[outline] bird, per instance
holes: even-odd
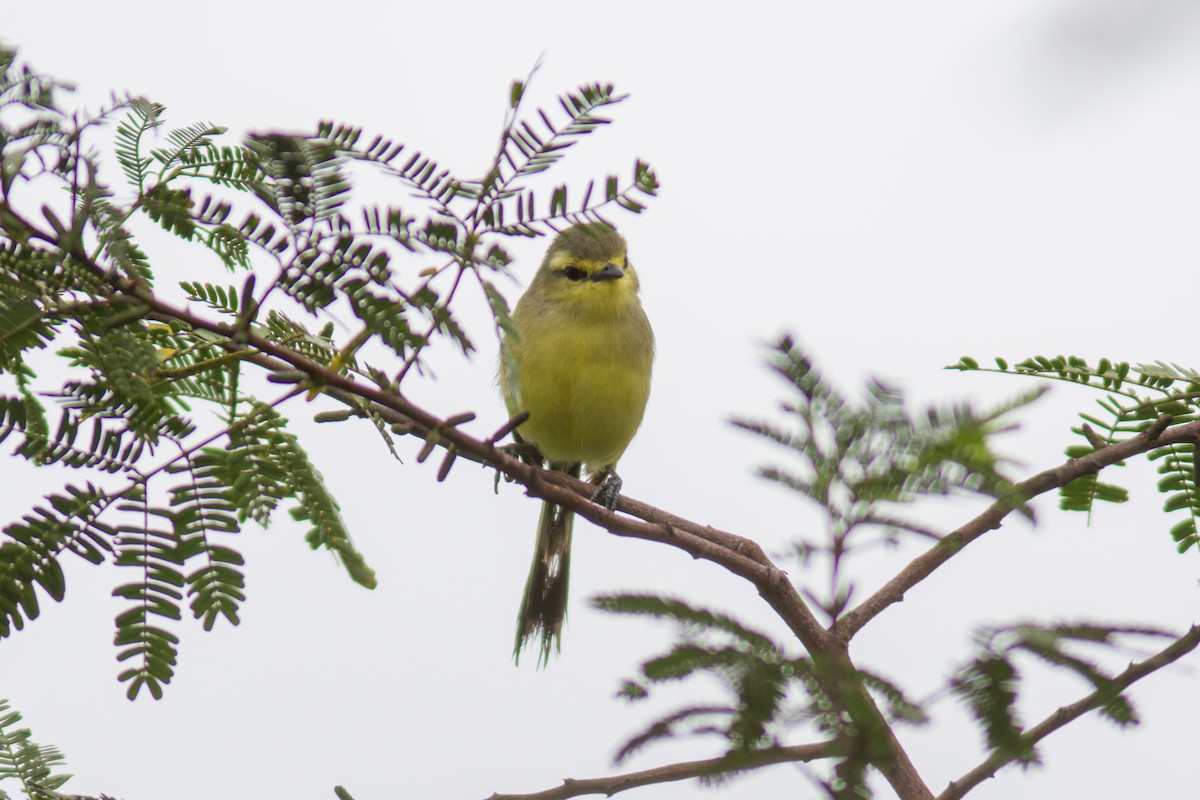
[[[572,225],[553,238],[539,269],[511,315],[512,329],[502,337],[498,380],[510,419],[527,412],[528,418],[515,430],[513,450],[531,462],[579,477],[585,468],[596,487],[592,500],[614,509],[622,484],[615,468],[642,422],[649,395],[655,350],[654,334],[639,298],[639,277],[628,257],[627,241],[608,223],[591,222]],[[525,646],[538,642],[540,666],[548,665],[552,652],[559,653],[567,606],[573,512],[543,500],[533,561],[519,610],[513,659],[518,663]]]

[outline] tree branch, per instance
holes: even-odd
[[[600,778],[580,779],[565,779],[560,786],[530,794],[492,794],[488,800],[559,800],[593,794],[613,795],[619,792],[648,785],[671,782],[720,774],[725,771],[755,768],[774,764],[817,760],[834,755],[835,744],[828,742],[775,748],[737,755],[736,760],[726,756],[711,759],[676,763],[640,771]]]
[[[890,606],[903,600],[905,593],[921,582],[966,546],[990,531],[999,528],[1004,518],[1016,508],[1016,504],[996,501],[983,512],[913,560],[882,587],[856,607],[834,623],[831,629],[841,642],[847,642],[872,619]],[[1102,448],[1053,468],[1039,473],[1016,485],[1017,494],[1025,502],[1039,495],[1061,487],[1076,479],[1142,453],[1170,444],[1195,443],[1200,435],[1200,420],[1168,428],[1161,423],[1129,439]]]
[[[699,524],[622,495],[617,508],[640,519],[625,518],[590,501],[593,486],[572,477],[526,464],[488,442],[471,436],[417,405],[413,405],[398,393],[357,381],[251,331],[239,331],[227,322],[209,320],[160,300],[152,291],[121,277],[100,273],[122,292],[134,296],[149,308],[148,317],[183,322],[194,329],[211,331],[227,339],[230,347],[249,346],[260,353],[245,358],[277,374],[298,370],[320,390],[353,407],[360,398],[400,416],[391,421],[413,424],[412,433],[427,436],[436,431],[439,443],[474,461],[494,467],[526,488],[529,495],[559,504],[614,534],[660,542],[682,549],[695,557],[713,561],[754,583],[764,595],[773,595],[787,611],[785,618],[807,649],[821,651],[828,634],[785,576],[752,540]]]
[[[1118,694],[1140,679],[1175,661],[1200,646],[1200,625],[1193,625],[1189,631],[1152,657],[1130,665],[1127,669],[1115,677],[1110,684],[1071,704],[1059,708],[1040,723],[1021,734],[1022,744],[1031,747],[1055,731],[1090,711],[1100,707],[1116,693]],[[994,776],[996,771],[1014,760],[1016,756],[994,753],[983,762],[957,780],[951,782],[945,791],[938,796],[936,800],[958,800],[980,783]]]

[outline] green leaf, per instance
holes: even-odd
[[[151,188],[143,197],[143,207],[147,215],[167,231],[190,242],[197,234],[197,227],[191,215],[193,205],[189,190],[174,190],[161,183]]]
[[[649,595],[613,595],[594,599],[594,606],[615,613],[642,615],[673,621],[680,626],[680,641],[664,653],[642,663],[640,680],[625,680],[618,695],[630,700],[645,699],[653,687],[701,675],[713,677],[724,687],[727,697],[709,703],[692,705],[659,718],[647,728],[629,739],[616,755],[620,761],[653,741],[690,735],[719,734],[727,740],[729,761],[714,769],[714,775],[736,769],[736,755],[775,745],[778,732],[797,719],[827,718],[830,706],[811,665],[806,659],[788,659],[772,640],[731,617],[676,600]],[[798,692],[806,698],[800,710],[784,703]],[[830,731],[841,726],[835,718],[828,718]]]
[[[343,283],[347,299],[355,316],[368,326],[373,333],[402,359],[406,358],[410,349],[424,341],[422,336],[412,330],[409,324],[407,303],[392,294],[375,291],[369,283],[360,279],[351,279]]]
[[[221,462],[202,453],[169,471],[185,475],[189,480],[171,489],[174,528],[184,560],[200,560],[201,566],[186,574],[185,582],[192,612],[197,619],[201,619],[206,630],[211,630],[220,617],[234,625],[239,623],[239,609],[245,598],[242,556],[235,550],[220,543],[222,536],[240,533],[240,526],[236,515],[237,507],[229,500]]]
[[[169,132],[166,137],[169,147],[152,150],[152,157],[161,164],[163,173],[199,150],[211,152],[212,144],[209,137],[218,136],[226,132],[227,128],[209,123],[195,123],[195,124]]]
[[[65,574],[59,561],[61,554],[70,552],[94,564],[102,563],[105,553],[112,550],[113,529],[99,520],[98,516],[118,498],[89,485],[82,489],[67,485],[64,494],[53,494],[47,497],[48,506],[36,506],[31,513],[4,528],[4,539],[0,547],[0,637],[6,637],[23,628],[25,621],[37,618],[41,612],[36,589],[40,586],[53,600],[61,602],[66,592]]]
[[[977,721],[982,725],[988,747],[1005,758],[1011,758],[1022,764],[1040,763],[1040,758],[1032,745],[1022,738],[1022,730],[1016,714],[1015,706],[1020,675],[1009,659],[998,654],[973,660],[952,682],[952,690],[963,699]]]
[[[1074,480],[1060,488],[1060,508],[1069,511],[1080,511],[1090,514],[1096,502],[1123,503],[1128,501],[1128,491],[1124,488],[1113,484],[1101,483],[1095,473],[1090,473]]]
[[[504,335],[513,336],[518,336],[516,327],[511,317],[508,303],[495,285],[488,281],[480,281],[487,299],[497,326]]]
[[[163,124],[162,116],[166,109],[163,105],[138,99],[131,102],[128,115],[117,127],[115,153],[118,161],[129,183],[139,195],[144,193],[152,159],[143,154],[143,139],[153,130]]]
[[[794,468],[772,465],[761,467],[758,474],[800,494],[828,516],[832,530],[845,532],[832,543],[805,544],[805,548],[837,552],[838,559],[855,547],[862,531],[873,529],[886,536],[909,529],[892,509],[925,496],[967,492],[1002,501],[1030,516],[1031,511],[1004,470],[1004,462],[992,449],[992,438],[1012,427],[1007,418],[1012,411],[1035,400],[1042,392],[1030,392],[990,409],[978,410],[963,404],[914,413],[906,410],[901,392],[877,380],[868,383],[865,401],[856,404],[829,383],[802,350],[786,337],[776,345],[770,361],[775,371],[789,383],[794,395],[785,406],[786,424],[738,419],[733,424],[778,446],[798,465]],[[836,618],[849,600],[849,589],[844,587],[824,602],[826,612]]]
[[[249,135],[246,145],[268,177],[264,183],[251,187],[265,203],[284,219],[289,227],[314,230],[318,224],[330,222],[348,198],[350,184],[343,171],[344,155],[338,147],[320,139],[277,133],[262,133]]]
[[[39,744],[33,741],[31,729],[16,727],[22,720],[21,714],[12,710],[7,701],[0,698],[0,782],[11,779],[19,782],[25,795],[30,798],[42,798],[47,790],[53,792],[65,784],[72,776],[54,771],[65,766],[65,758],[56,747]],[[7,797],[1,789],[0,796]]]
[[[672,621],[689,630],[722,632],[732,636],[761,655],[772,656],[780,651],[779,645],[766,635],[746,626],[729,616],[694,606],[680,600],[651,595],[620,594],[598,596],[592,600],[592,606],[610,613],[630,615],[640,615]]]

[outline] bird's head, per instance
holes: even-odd
[[[530,289],[548,301],[578,311],[618,311],[627,304],[635,302],[639,287],[638,276],[629,261],[625,239],[611,227],[600,223],[585,223],[567,229],[554,238]]]

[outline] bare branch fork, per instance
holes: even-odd
[[[872,732],[870,759],[902,800],[933,800],[934,795],[921,777],[864,684],[857,679],[848,644],[859,630],[970,543],[998,527],[1019,503],[998,501],[915,559],[876,592],[826,629],[785,574],[752,540],[699,524],[622,495],[617,509],[631,516],[620,516],[589,501],[592,486],[560,473],[545,471],[514,458],[495,446],[495,438],[478,439],[458,428],[469,416],[443,419],[411,403],[396,391],[362,383],[239,326],[203,318],[164,302],[143,285],[103,270],[77,251],[71,255],[92,266],[119,294],[144,304],[147,318],[178,321],[223,336],[227,350],[253,353],[243,357],[275,374],[280,382],[299,383],[321,391],[357,410],[364,400],[387,421],[402,423],[409,433],[424,436],[429,444],[448,450],[438,478],[444,478],[454,457],[461,456],[493,467],[524,487],[530,496],[552,500],[614,534],[663,543],[719,565],[754,584],[768,605],[782,618],[817,664],[823,664],[821,687],[838,706],[848,710],[857,729]],[[1020,503],[1131,457],[1163,446],[1200,441],[1200,421],[1173,426],[1165,417],[1147,431],[1035,475],[1015,486]],[[568,782],[561,787],[527,797],[542,798],[568,797],[621,786],[618,778]],[[991,764],[994,757],[976,769],[985,771],[978,779],[972,771],[942,796],[956,799],[969,788],[1007,761]],[[682,764],[633,774],[644,784],[686,778]],[[1025,735],[1043,737],[1069,720],[1031,730]],[[1127,686],[1155,668],[1123,673]],[[568,786],[603,787],[562,794]],[[1091,708],[1086,697],[1076,716]],[[1170,661],[1195,647],[1194,642]],[[831,742],[810,747],[832,747]]]

